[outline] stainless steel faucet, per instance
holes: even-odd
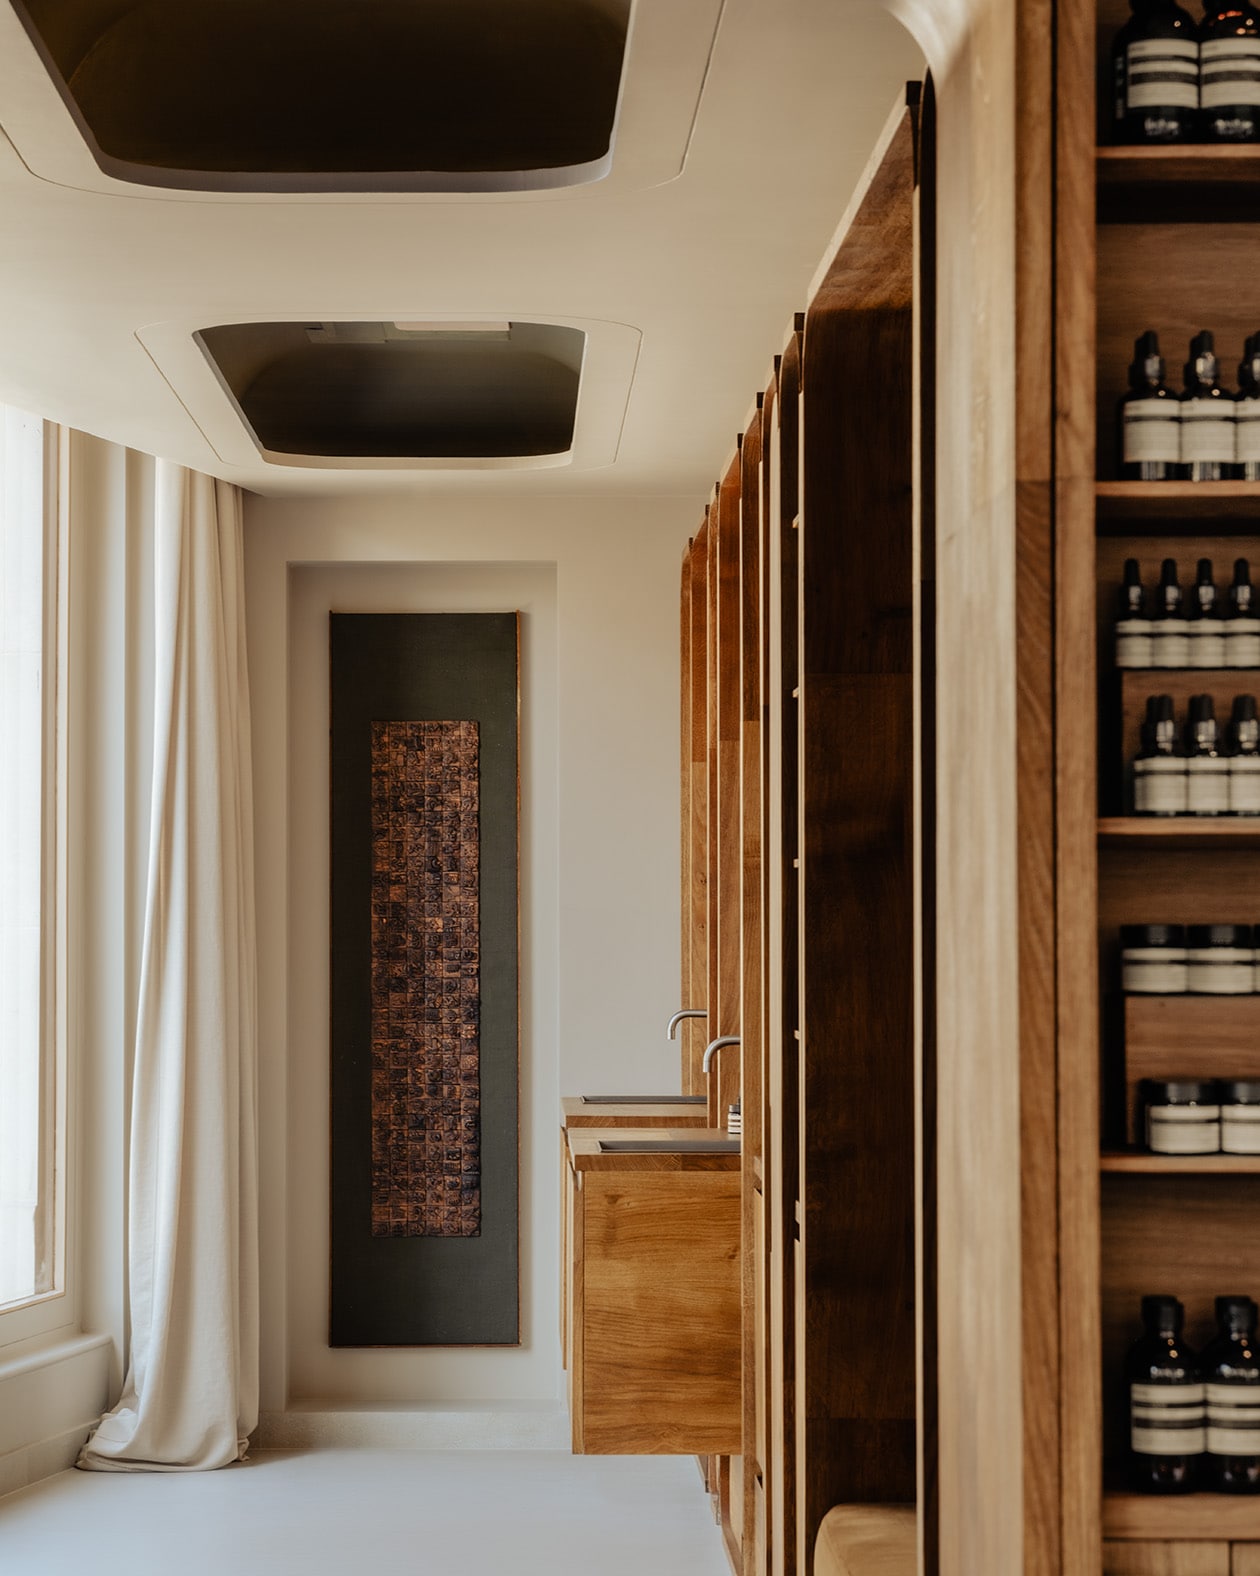
[[[718,1051],[727,1046],[742,1044],[739,1036],[725,1036],[716,1038],[709,1043],[704,1052],[702,1063],[702,1071],[707,1074],[710,1070],[711,1062]]]
[[[667,1039],[671,1041],[675,1039],[678,1025],[682,1020],[692,1018],[707,1018],[707,1011],[702,1009],[682,1009],[675,1013],[669,1021],[667,1028]]]

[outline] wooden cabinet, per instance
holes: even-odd
[[[1193,333],[1212,329],[1230,387],[1245,338],[1260,326],[1260,281],[1251,262],[1260,233],[1260,147],[1110,147],[1104,84],[1112,38],[1130,13],[1127,0],[1061,0],[1055,11],[1057,201],[1055,210],[1053,539],[1055,819],[1056,1206],[1026,1216],[1026,1249],[1035,1258],[1057,1211],[1059,1334],[1058,1387],[1062,1571],[1072,1576],[1238,1572],[1254,1568],[1260,1533],[1260,1499],[1197,1494],[1169,1497],[1132,1494],[1127,1483],[1128,1407],[1122,1377],[1123,1353],[1140,1331],[1139,1298],[1150,1291],[1178,1295],[1186,1306],[1188,1342],[1199,1348],[1210,1335],[1216,1293],[1260,1293],[1260,1174],[1247,1157],[1173,1161],[1137,1150],[1136,1083],[1142,1076],[1250,1076],[1260,1018],[1256,999],[1125,999],[1120,991],[1119,927],[1131,923],[1253,922],[1251,894],[1260,878],[1260,835],[1244,821],[1137,820],[1125,776],[1148,695],[1171,694],[1182,718],[1189,694],[1213,693],[1227,714],[1234,693],[1260,693],[1260,672],[1118,672],[1112,651],[1115,599],[1125,558],[1138,558],[1149,586],[1167,557],[1192,584],[1196,559],[1211,558],[1226,585],[1235,557],[1260,561],[1260,484],[1137,483],[1120,478],[1118,409],[1137,335],[1156,329],[1174,389]],[[1020,650],[1043,651],[1043,588],[1029,583],[1028,604],[1020,609]],[[1028,1495],[1049,1487],[1044,1454],[1030,1457]]]
[[[575,1452],[623,1454],[657,1453],[738,1455],[741,1438],[740,1158],[738,1154],[602,1153],[600,1129],[572,1131],[568,1145],[568,1227],[572,1268],[567,1300],[570,1408]],[[639,1130],[644,1137],[683,1140],[701,1135],[692,1128],[684,1132]],[[634,1130],[617,1130],[617,1138],[632,1138]]]

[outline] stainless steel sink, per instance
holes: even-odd
[[[707,1096],[674,1094],[668,1095],[584,1095],[580,1097],[583,1103],[592,1104],[623,1104],[702,1105],[706,1103]]]
[[[672,1153],[715,1154],[738,1153],[742,1144],[738,1137],[727,1138],[598,1140],[601,1153]]]

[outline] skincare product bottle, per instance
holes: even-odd
[[[1191,340],[1189,356],[1184,369],[1184,390],[1180,404],[1180,442],[1181,474],[1184,479],[1197,482],[1212,482],[1232,478],[1235,454],[1234,418],[1236,401],[1220,387],[1218,362],[1212,333],[1203,330]]]
[[[1139,1130],[1149,1151],[1159,1154],[1190,1155],[1217,1153],[1220,1148],[1220,1119],[1219,1088],[1215,1081],[1188,1079],[1166,1080],[1145,1079],[1139,1082]]]
[[[1187,810],[1187,762],[1181,752],[1172,699],[1169,695],[1150,696],[1147,703],[1147,716],[1142,729],[1142,751],[1134,763],[1134,812],[1139,815],[1184,815]]]
[[[1229,801],[1231,815],[1260,815],[1260,729],[1255,696],[1249,694],[1234,696],[1228,732]]]
[[[1188,655],[1187,667],[1209,669],[1220,669],[1225,663],[1225,639],[1223,622],[1219,614],[1211,560],[1202,557],[1197,563],[1196,582],[1190,593],[1190,616],[1187,623]]]
[[[1248,337],[1239,367],[1239,389],[1235,402],[1235,454],[1237,478],[1252,481],[1260,480],[1260,333]]]
[[[1221,1106],[1221,1150],[1225,1153],[1251,1155],[1260,1154],[1260,1080],[1222,1080],[1219,1085]]]
[[[1190,815],[1209,816],[1228,814],[1230,806],[1228,761],[1219,751],[1218,729],[1212,696],[1204,694],[1191,697],[1185,734],[1187,785],[1187,810]]]
[[[1206,1464],[1209,1487],[1223,1492],[1246,1493],[1260,1492],[1260,1358],[1256,1344],[1257,1304],[1247,1296],[1223,1296],[1215,1298],[1219,1332],[1202,1354],[1201,1369],[1206,1401]]]
[[[1199,33],[1191,16],[1170,0],[1131,0],[1133,14],[1118,32],[1113,48],[1114,98],[1114,125],[1117,142],[1185,142],[1194,140],[1199,106]]]
[[[1205,15],[1199,27],[1200,69],[1200,135],[1212,142],[1252,142],[1260,140],[1260,14],[1248,0],[1204,0]]]
[[[1260,668],[1260,613],[1250,580],[1249,561],[1243,557],[1235,560],[1233,580],[1226,594],[1225,644],[1226,666],[1233,668]]]
[[[1254,956],[1252,930],[1250,925],[1211,924],[1188,926],[1186,933],[1187,961],[1187,991],[1193,994],[1212,995],[1250,995],[1254,993]]]
[[[1147,612],[1145,592],[1141,582],[1140,567],[1137,559],[1129,558],[1125,562],[1119,597],[1118,616],[1115,631],[1115,657],[1117,667],[1123,669],[1149,669],[1154,663],[1154,643],[1152,633],[1152,622]]]
[[[1122,958],[1122,989],[1127,994],[1181,994],[1186,992],[1188,980],[1185,930],[1181,925],[1147,924],[1121,926]]]
[[[1130,388],[1121,401],[1120,414],[1122,448],[1121,475],[1128,480],[1156,481],[1176,479],[1180,473],[1180,404],[1165,383],[1166,366],[1160,353],[1157,333],[1149,329],[1135,340],[1134,360],[1129,369]]]
[[[1152,622],[1153,662],[1156,668],[1186,668],[1189,660],[1189,639],[1181,589],[1175,559],[1166,558],[1162,561],[1160,580],[1155,592]]]
[[[1173,1296],[1145,1296],[1141,1303],[1144,1333],[1129,1350],[1124,1365],[1129,1404],[1132,1482],[1140,1490],[1156,1493],[1177,1493],[1191,1490],[1206,1445],[1204,1391],[1193,1352],[1181,1340],[1184,1313],[1181,1303]]]

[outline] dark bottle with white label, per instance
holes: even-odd
[[[1141,731],[1141,752],[1133,764],[1133,793],[1134,813],[1140,815],[1185,815],[1188,803],[1187,762],[1180,749],[1172,697],[1167,694],[1148,697],[1146,718]]]
[[[1260,668],[1260,608],[1257,604],[1250,578],[1249,561],[1243,557],[1235,560],[1233,580],[1226,594],[1226,666],[1234,668]]]
[[[1142,581],[1138,559],[1130,558],[1125,561],[1118,601],[1117,620],[1115,628],[1115,658],[1117,667],[1123,669],[1148,669],[1154,664],[1154,645],[1151,619],[1146,608],[1146,596]]]
[[[1153,646],[1153,665],[1157,668],[1185,668],[1189,662],[1189,640],[1181,587],[1179,583],[1176,559],[1167,558],[1162,561],[1160,580],[1155,592],[1151,630]]]
[[[1200,55],[1200,136],[1215,142],[1252,142],[1260,140],[1260,14],[1248,0],[1204,0],[1205,15],[1199,27]]]
[[[1182,1305],[1174,1296],[1144,1296],[1141,1304],[1145,1333],[1128,1351],[1125,1364],[1125,1380],[1129,1396],[1132,1478],[1137,1489],[1157,1493],[1177,1493],[1192,1490],[1205,1447],[1205,1393],[1194,1355],[1180,1339],[1184,1317]]]
[[[1235,453],[1235,400],[1220,386],[1218,362],[1212,332],[1202,331],[1193,338],[1184,372],[1185,387],[1180,404],[1180,439],[1181,473],[1184,479],[1199,482],[1219,481],[1233,477]]]
[[[1218,669],[1225,665],[1225,637],[1224,624],[1219,614],[1212,562],[1207,558],[1198,559],[1196,570],[1196,581],[1190,595],[1190,615],[1187,625],[1188,651],[1187,666],[1191,668]]]
[[[1238,371],[1239,389],[1235,402],[1235,444],[1236,478],[1253,481],[1260,480],[1260,333],[1248,337]]]
[[[1199,107],[1199,34],[1192,17],[1172,0],[1131,0],[1133,14],[1118,33],[1113,46],[1115,135],[1118,142],[1191,142],[1196,138]]]
[[[1230,813],[1238,815],[1260,815],[1260,728],[1255,695],[1246,694],[1234,696],[1227,740],[1229,779]]]
[[[1129,480],[1158,481],[1176,479],[1180,473],[1180,403],[1166,385],[1166,364],[1160,353],[1158,335],[1148,329],[1135,340],[1134,359],[1129,368],[1129,390],[1122,398],[1120,408],[1122,477]]]
[[[1229,766],[1219,747],[1218,727],[1212,696],[1204,694],[1190,697],[1185,735],[1187,786],[1187,812],[1192,815],[1208,816],[1228,814],[1229,810]]]
[[[1246,1296],[1221,1296],[1215,1301],[1219,1332],[1202,1354],[1201,1367],[1206,1403],[1206,1464],[1210,1487],[1222,1492],[1260,1493],[1260,1358],[1256,1344],[1257,1304]]]

